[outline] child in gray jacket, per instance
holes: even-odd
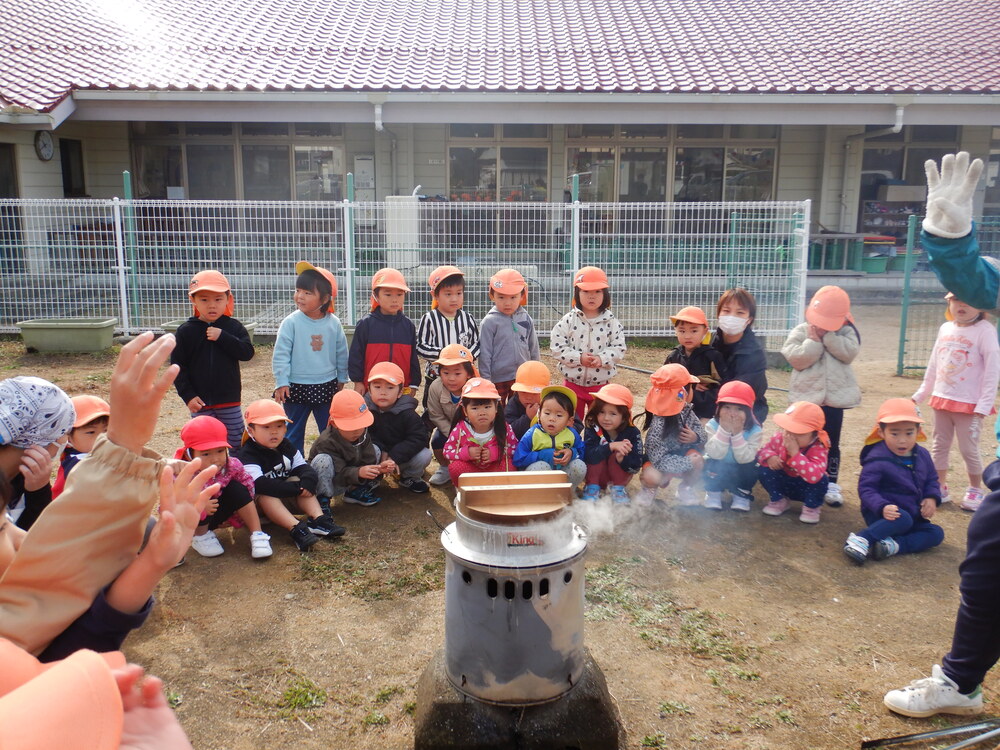
[[[480,347],[479,366],[480,376],[493,382],[505,405],[515,379],[518,367],[526,361],[539,359],[539,347],[533,320],[523,307],[527,302],[527,285],[523,276],[515,269],[502,269],[490,278],[489,295],[495,305],[484,318],[480,326]]]

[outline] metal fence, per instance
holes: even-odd
[[[584,265],[599,265],[609,274],[615,311],[630,335],[662,335],[668,331],[670,314],[685,305],[700,305],[711,315],[720,292],[734,285],[747,286],[759,300],[755,329],[777,346],[800,316],[804,301],[810,202],[706,203],[466,203],[425,201],[410,197],[394,197],[379,203],[120,200],[0,200],[0,258],[5,294],[0,306],[0,332],[15,332],[17,321],[42,317],[118,317],[120,331],[155,329],[191,314],[186,292],[189,279],[197,271],[215,267],[228,276],[236,296],[236,317],[256,324],[257,333],[274,333],[283,317],[293,310],[294,262],[303,259],[328,268],[339,278],[338,314],[348,326],[369,311],[369,280],[378,267],[393,266],[404,272],[413,291],[406,312],[415,319],[430,306],[426,278],[432,268],[444,262],[461,266],[467,275],[466,308],[479,319],[488,311],[487,280],[499,267],[515,267],[530,281],[528,309],[544,333],[570,308],[572,270]]]
[[[914,273],[928,269],[926,258],[919,245],[919,231],[923,217],[915,215],[909,218],[909,228],[906,247],[909,259],[904,270],[903,285],[903,302],[901,310],[900,329],[897,363],[897,376],[911,371],[918,373],[924,370],[933,350],[939,328],[944,321],[945,304],[943,297],[946,291],[937,279],[920,278],[919,292],[916,288]],[[1000,259],[1000,216],[985,216],[975,225],[981,254]]]

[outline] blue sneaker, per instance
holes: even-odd
[[[870,552],[870,545],[868,540],[854,533],[850,533],[845,543],[843,550],[846,556],[859,565],[863,565],[868,557]]]
[[[610,489],[613,503],[626,505],[630,503],[630,497],[625,486],[617,485],[612,485]]]
[[[382,500],[378,495],[374,494],[373,488],[367,485],[360,485],[346,491],[344,497],[344,502],[347,503],[360,505],[368,507],[378,503]]]
[[[596,484],[587,484],[584,488],[581,499],[585,501],[596,502],[600,496],[600,486]]]

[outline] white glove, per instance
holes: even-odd
[[[983,161],[977,158],[970,163],[970,153],[962,151],[956,154],[948,154],[943,157],[940,175],[935,161],[931,160],[925,162],[928,190],[926,213],[922,226],[927,233],[946,238],[960,238],[970,233],[972,226],[972,198],[983,169]]]

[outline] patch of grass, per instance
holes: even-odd
[[[791,710],[787,709],[784,709],[777,711],[776,716],[782,723],[793,726],[797,726],[797,723],[792,714]]]
[[[93,373],[85,376],[85,380],[88,384],[103,385],[109,383],[111,378],[111,372],[106,373]]]
[[[700,656],[715,656],[727,661],[745,661],[749,656],[749,648],[733,640],[718,624],[717,616],[705,610],[695,609],[683,613],[681,617],[682,621],[680,630],[682,638],[691,652]]]
[[[409,701],[404,704],[403,709],[405,713],[411,716],[415,715],[417,705],[415,701]]]
[[[692,707],[680,701],[670,700],[666,700],[659,703],[659,709],[661,718],[667,715],[689,715],[695,713]]]
[[[660,732],[650,735],[643,736],[640,746],[644,748],[667,748],[669,740],[665,734]]]
[[[774,695],[776,696],[765,697],[756,699],[752,702],[757,706],[776,705],[781,705],[786,702],[786,698],[781,695]]]
[[[312,554],[300,556],[299,575],[301,580],[309,581],[325,587],[340,586],[349,594],[365,601],[391,600],[403,596],[413,596],[444,588],[444,558],[437,555],[422,564],[414,560],[410,550],[405,547],[390,548],[385,546],[361,546],[346,542],[339,542],[335,545],[323,545],[321,549],[314,546]]]
[[[708,669],[704,671],[707,677],[708,676],[712,685],[718,687],[722,685],[722,674],[716,670],[712,669]]]
[[[297,711],[314,709],[323,706],[327,700],[327,692],[311,680],[301,675],[296,675],[283,692],[278,704],[279,708],[283,709],[293,716]]]
[[[382,712],[378,710],[371,710],[362,720],[362,724],[367,728],[388,725],[390,722],[389,718]]]
[[[181,693],[172,689],[168,689],[165,694],[167,702],[171,709],[176,709],[183,701],[183,697]]]
[[[746,681],[758,681],[762,678],[758,673],[733,666],[729,669],[737,678]]]
[[[755,714],[748,717],[748,726],[753,729],[767,729],[772,727],[771,723],[762,717]]]
[[[404,693],[404,688],[397,686],[391,686],[389,687],[383,688],[378,691],[375,696],[375,702],[381,704],[387,703],[396,695]]]

